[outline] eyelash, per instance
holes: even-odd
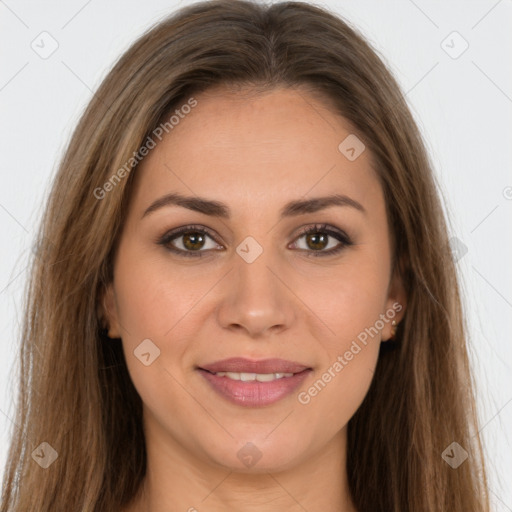
[[[347,234],[342,231],[331,229],[329,225],[325,224],[315,224],[304,229],[299,233],[295,240],[299,239],[310,234],[325,234],[336,239],[341,243],[338,246],[327,251],[320,250],[316,251],[310,250],[304,250],[308,253],[307,256],[316,257],[324,257],[336,254],[346,247],[354,245]],[[187,225],[166,233],[162,237],[157,240],[157,244],[164,246],[169,251],[184,257],[202,257],[204,252],[208,252],[203,250],[193,251],[186,251],[177,248],[170,244],[170,242],[186,233],[199,233],[203,235],[207,235],[217,243],[212,233],[207,229],[202,226],[194,225]]]

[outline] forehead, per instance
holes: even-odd
[[[289,199],[294,199],[307,195],[318,195],[336,192],[356,195],[361,202],[368,195],[378,193],[379,184],[371,165],[371,157],[366,150],[352,162],[340,150],[338,145],[354,132],[349,123],[332,109],[327,101],[322,102],[304,90],[283,88],[256,94],[251,91],[235,91],[224,88],[215,88],[193,97],[198,104],[174,126],[145,158],[136,172],[135,195],[139,201],[146,202],[162,194],[174,191],[211,197],[233,205],[233,210],[242,207],[274,204],[278,207]]]

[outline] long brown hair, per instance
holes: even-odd
[[[447,228],[427,151],[398,85],[377,54],[353,27],[329,11],[306,3],[288,2],[266,5],[246,1],[217,0],[190,5],[154,26],[121,57],[98,89],[75,130],[56,176],[39,231],[38,248],[27,285],[25,314],[21,337],[19,395],[3,489],[1,511],[115,511],[132,499],[140,486],[146,467],[141,400],[129,378],[120,341],[104,341],[101,300],[105,285],[112,280],[112,259],[128,203],[136,162],[126,165],[166,115],[199,92],[216,85],[249,86],[267,91],[278,86],[305,87],[330,102],[336,112],[350,122],[369,150],[384,191],[394,244],[394,262],[403,279],[407,295],[407,311],[397,333],[396,349],[381,354],[370,390],[348,427],[347,472],[355,506],[363,512],[481,512],[489,510],[486,479],[465,338],[466,327],[462,311],[458,280],[447,236]],[[452,468],[441,455],[455,441],[470,455],[458,468]],[[45,470],[36,459],[54,456],[58,458]]]

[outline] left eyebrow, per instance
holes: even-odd
[[[351,198],[345,195],[337,194],[314,198],[306,200],[298,200],[292,201],[286,204],[281,211],[280,216],[281,218],[300,215],[309,213],[313,213],[332,206],[339,206],[343,207],[348,206],[356,209],[365,214],[367,213],[362,204]]]
[[[225,203],[196,196],[184,196],[178,193],[170,193],[154,201],[145,211],[141,218],[165,206],[178,206],[192,210],[207,215],[227,219],[231,218],[231,212],[229,207]],[[308,199],[301,199],[287,202],[280,212],[280,218],[297,216],[309,213],[314,213],[332,206],[349,207],[356,209],[364,214],[368,213],[363,205],[355,200],[345,195],[339,194],[331,195]]]

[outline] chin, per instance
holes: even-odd
[[[220,453],[211,453],[211,445],[209,446],[210,452],[209,456],[214,463],[221,466],[226,469],[239,473],[254,474],[261,474],[271,472],[278,472],[287,470],[298,464],[301,458],[302,451],[298,438],[303,436],[286,436],[265,439],[268,434],[264,434],[258,439],[243,441],[233,441],[229,450],[224,444]]]

